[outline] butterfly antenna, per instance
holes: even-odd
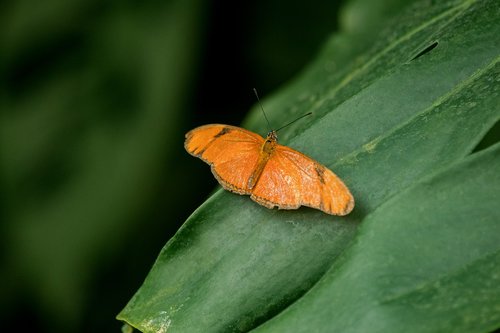
[[[310,113],[307,113],[299,117],[285,125],[281,127],[274,131],[277,132],[282,129],[290,125],[303,118],[312,114],[312,112],[308,112]]]
[[[268,119],[265,113],[263,106],[260,101],[260,99],[257,92],[256,88],[253,88],[254,94],[255,92],[256,97],[261,109],[265,119],[268,125],[269,131],[273,130]]]

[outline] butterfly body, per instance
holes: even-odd
[[[332,171],[305,155],[288,147],[278,144],[276,131],[270,131],[265,139],[257,134],[235,126],[216,124],[211,124],[196,128],[186,134],[185,148],[192,155],[200,158],[209,164],[214,175],[224,189],[240,194],[250,195],[251,199],[267,208],[296,209],[303,205],[322,210],[326,213],[334,215],[346,215],[354,208],[354,200],[348,189],[344,184]]]
[[[278,144],[277,141],[277,136],[275,131],[270,131],[264,143],[261,148],[261,152],[255,169],[249,179],[247,188],[250,190],[254,188],[258,181],[268,161],[272,156]]]

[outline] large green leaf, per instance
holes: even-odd
[[[304,297],[277,317],[255,331],[260,332],[404,332],[488,332],[500,326],[500,210],[497,205],[500,194],[500,143],[487,151],[478,153],[431,178],[426,179],[388,201],[364,219],[354,244],[339,260],[337,265]]]
[[[190,217],[176,235],[165,246],[143,285],[117,317],[144,331],[243,331],[251,329],[270,319],[301,297],[331,268],[335,272],[338,257],[353,239],[360,224],[362,230],[375,218],[377,207],[399,202],[397,198],[431,174],[444,169],[465,158],[500,117],[498,87],[500,46],[495,41],[500,31],[496,1],[457,1],[429,5],[420,1],[404,12],[379,34],[372,48],[356,56],[348,43],[349,34],[333,37],[318,58],[302,76],[265,104],[272,124],[281,124],[310,110],[315,115],[280,132],[282,142],[305,153],[332,168],[350,187],[356,199],[356,207],[348,217],[333,217],[305,207],[296,211],[267,210],[245,197],[222,191],[216,192]],[[318,317],[314,326],[307,326],[307,315],[314,316],[312,304],[328,299],[329,293],[311,292],[296,306],[299,310],[286,312],[269,323],[271,330],[277,327],[290,331],[297,322],[306,331],[323,330],[328,323],[328,316]],[[266,126],[255,109],[248,120],[248,128],[265,131]],[[420,204],[415,202],[413,211],[399,209],[392,213],[404,223]],[[352,290],[343,290],[353,303],[360,295]],[[326,303],[321,303],[325,311],[335,311]],[[443,209],[442,218],[455,219]],[[479,211],[480,216],[492,213],[489,209]],[[309,307],[301,320],[302,307]],[[346,323],[350,321],[349,313],[344,313]],[[415,262],[413,268],[418,270],[420,262]],[[490,219],[480,217],[478,223]]]

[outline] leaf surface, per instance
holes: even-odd
[[[338,261],[337,265],[304,297],[281,314],[254,331],[259,332],[323,332],[328,331],[351,332],[451,332],[492,331],[500,325],[500,212],[496,204],[500,195],[500,143],[486,151],[477,153],[436,175],[420,182],[415,186],[386,202],[365,218],[353,245]]]

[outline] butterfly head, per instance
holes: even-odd
[[[278,138],[277,139],[277,134],[275,130],[271,130],[273,131],[268,132],[266,139],[267,142],[277,142]]]

